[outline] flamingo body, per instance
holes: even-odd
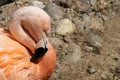
[[[49,42],[49,40],[47,43],[48,47],[48,51],[39,59],[37,63],[30,62],[31,54],[33,54],[32,51],[33,50],[29,51],[27,47],[26,49],[27,46],[26,46],[17,40],[13,34],[15,34],[14,32],[10,33],[12,32],[7,31],[2,28],[0,28],[0,80],[48,80],[48,79],[51,75],[54,69],[56,61],[56,55],[54,50],[52,46]],[[14,25],[15,27],[15,24],[10,23],[10,25]],[[16,23],[16,27],[18,27],[17,25]],[[41,33],[39,34],[42,34],[42,30]],[[29,23],[30,22],[26,23],[29,24]],[[37,43],[34,44],[37,45]],[[36,40],[37,42],[37,37]],[[36,23],[35,25],[37,25]],[[41,23],[40,25],[42,25]],[[42,29],[41,27],[40,29]],[[36,35],[35,33],[34,35]],[[49,22],[48,23],[49,25]]]

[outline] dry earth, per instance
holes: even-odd
[[[56,7],[47,7],[46,11],[51,15],[52,27],[51,34],[49,37],[50,41],[53,45],[56,51],[57,57],[57,61],[55,70],[53,74],[50,79],[51,80],[120,80],[120,1],[118,0],[38,0],[40,1],[45,5],[43,6],[42,4],[42,7],[46,6],[48,4],[52,4],[52,6],[58,6],[59,8]],[[7,21],[9,20],[9,16],[17,9],[23,6],[33,5],[32,1],[36,1],[34,0],[15,0],[14,2],[4,5],[0,7],[0,27],[6,27],[7,25]],[[64,20],[63,22],[69,21],[70,19],[71,23],[68,23],[68,32],[61,33],[58,26],[62,26],[59,24],[60,20]],[[52,13],[48,10],[54,10],[54,8],[55,8],[55,12],[58,8],[57,15],[56,13]],[[63,30],[62,31],[66,30],[65,27],[66,22],[62,25]],[[41,4],[39,4],[35,3],[34,5],[40,6]],[[70,26],[73,25],[71,31],[70,30]],[[58,30],[56,30],[56,27],[58,27]],[[72,30],[74,26],[75,30]],[[68,20],[65,21],[66,17]]]

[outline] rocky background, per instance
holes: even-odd
[[[120,1],[118,0],[1,0],[0,3],[0,27],[3,27],[8,28],[7,23],[9,19],[9,16],[17,9],[24,6],[28,6],[31,5],[36,6],[45,10],[51,17],[51,21],[52,29],[49,38],[50,41],[54,47],[56,51],[57,57],[57,61],[55,70],[53,74],[50,79],[51,80],[120,80]]]

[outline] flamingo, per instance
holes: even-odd
[[[54,70],[56,62],[56,54],[54,49],[47,38],[50,33],[50,25],[51,27],[50,19],[49,15],[43,10],[39,8],[31,6],[26,6],[28,7],[24,7],[17,10],[12,14],[8,23],[9,30],[3,29],[5,28],[0,28],[0,80],[48,80]]]

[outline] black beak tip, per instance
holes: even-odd
[[[45,48],[39,47],[41,48],[36,49],[35,52],[30,60],[31,62],[35,62],[47,52],[48,50],[49,49]]]

